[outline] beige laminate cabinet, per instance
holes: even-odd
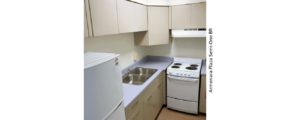
[[[169,29],[172,29],[172,7],[169,7],[169,19],[168,17],[169,21]]]
[[[119,33],[133,32],[142,31],[146,31],[147,29],[147,7],[144,5],[139,4],[125,0],[117,0],[117,7],[118,17]]]
[[[201,81],[200,96],[200,101],[199,108],[199,112],[204,113],[206,113],[206,75],[202,75],[201,77]]]
[[[164,94],[164,90],[165,72],[163,71],[144,91],[125,108],[126,119],[129,120],[155,120],[164,103],[164,98],[165,100]]]
[[[93,32],[92,34],[91,22],[89,8],[88,0],[84,0],[84,6],[85,4],[84,9],[84,37],[92,37],[93,35],[92,36]]]
[[[148,11],[148,31],[146,32],[138,32],[134,33],[135,44],[138,45],[146,46],[157,45],[168,44],[169,42],[169,7],[157,7],[149,6],[147,7]]]
[[[193,4],[191,6],[192,12],[190,16],[190,21],[191,19],[190,26],[193,28],[206,28],[206,4],[204,1],[203,3],[199,3]]]
[[[159,78],[156,79],[159,79],[157,83],[153,84],[149,89],[149,90],[144,93],[143,104],[143,114],[144,118],[146,115],[146,120],[155,120],[156,116],[157,118],[158,113],[161,108],[163,104],[162,85],[162,83]]]
[[[89,1],[90,9],[90,14],[92,22],[93,37],[94,36],[99,36],[112,34],[116,34],[118,33],[118,29],[117,10],[117,6],[116,0],[87,0]]]
[[[190,25],[191,5],[179,5],[175,6],[172,6],[172,12],[171,10],[172,20],[172,29],[176,29],[189,28]]]
[[[205,28],[206,26],[206,3],[204,2],[200,3],[198,3],[182,5],[172,6],[171,15],[172,25],[172,29],[177,29],[194,28]]]
[[[142,100],[140,96],[138,96],[129,106],[125,108],[125,112],[126,118],[128,120],[143,120],[143,107],[142,109],[143,105]]]
[[[84,13],[84,37],[89,37],[88,32],[88,27],[86,15],[85,14],[87,13]]]

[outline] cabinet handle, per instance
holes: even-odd
[[[115,65],[118,66],[119,65],[118,58],[116,58],[115,61]]]

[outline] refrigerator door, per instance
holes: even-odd
[[[112,113],[106,120],[126,120],[125,115],[125,113],[124,108],[125,110],[124,105],[122,101],[115,109]]]
[[[116,54],[115,56],[111,54],[107,55],[105,53],[103,59],[102,56],[103,55],[90,53],[90,55],[85,56],[85,61],[89,61],[91,63],[85,63],[84,76],[84,119],[87,120],[104,120],[107,116],[111,114],[112,110],[114,110],[117,105],[119,105],[123,98],[122,87],[122,78],[121,71],[118,65],[118,61],[116,57]],[[100,59],[95,59],[98,58]]]

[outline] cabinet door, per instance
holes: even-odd
[[[89,36],[88,33],[88,26],[87,22],[86,13],[84,13],[84,37],[88,37]]]
[[[204,113],[206,113],[206,76],[204,75],[202,75],[201,80],[200,96],[200,101],[199,112]]]
[[[145,120],[155,120],[156,116],[157,118],[158,113],[161,108],[163,103],[162,98],[162,85],[160,82],[159,85],[157,87],[156,86],[152,92],[145,96],[144,106],[144,110],[143,115]]]
[[[140,98],[142,97],[137,97],[130,105],[125,108],[125,112],[127,120],[141,120],[143,119],[142,114],[143,108],[142,110],[143,104],[142,98],[141,100]]]
[[[158,111],[162,108],[164,101],[163,97],[164,99],[163,92],[164,94],[163,89],[163,83],[161,82],[157,87],[155,94],[156,94],[157,98],[157,111]]]
[[[162,98],[161,96],[162,101],[161,99],[162,102],[162,106],[164,104],[166,104],[166,85],[165,81],[166,83],[165,75],[165,71],[162,71],[158,77],[159,81],[160,80],[162,88],[161,87]]]
[[[138,32],[134,33],[135,44],[138,45],[146,46],[157,45],[168,44],[169,42],[169,7],[157,7],[149,6],[147,7],[148,11],[148,31],[146,32]]]
[[[206,3],[202,2],[204,3],[196,3],[191,5],[191,12],[192,12],[190,16],[190,20],[191,22],[190,24],[191,28],[206,28]]]
[[[172,29],[180,29],[189,28],[190,26],[190,17],[192,8],[191,5],[179,5],[175,6],[172,6],[172,8],[171,12],[172,16],[171,15],[172,19]]]
[[[118,33],[117,14],[116,0],[89,0],[90,10],[92,22],[93,34],[94,36],[98,36],[112,34],[116,34]]]
[[[84,5],[85,3],[84,9],[85,7],[84,12],[84,37],[92,37],[93,36],[92,33],[93,35],[92,30],[91,22],[89,8],[88,0],[84,0]]]
[[[148,33],[149,45],[155,45],[168,44],[169,42],[169,19],[168,21],[169,15],[169,11],[168,7],[148,7]]]
[[[168,17],[169,21],[169,29],[172,29],[172,7],[169,7],[169,19]]]
[[[118,21],[119,29],[119,33],[133,32],[142,31],[146,31],[147,29],[147,7],[143,5],[132,2],[125,0],[117,0]]]
[[[155,118],[155,114],[157,111],[156,112],[155,101],[157,100],[154,100],[154,96],[151,94],[147,96],[146,95],[143,108],[144,110],[143,115],[145,120],[154,120]]]
[[[141,107],[140,109],[139,109],[133,112],[135,113],[131,114],[133,115],[128,118],[126,119],[129,120],[143,120],[142,111]]]

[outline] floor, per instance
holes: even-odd
[[[204,115],[193,115],[180,112],[174,111],[169,109],[168,110],[165,106],[160,113],[157,119],[158,120],[206,120],[206,116]]]

